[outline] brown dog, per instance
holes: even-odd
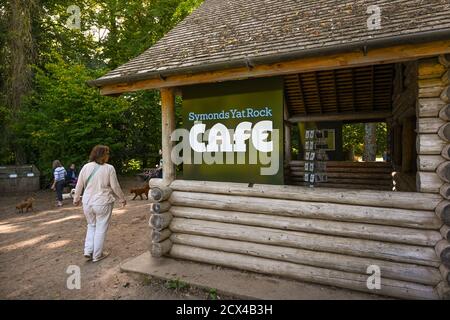
[[[31,197],[23,201],[16,206],[17,211],[18,210],[20,210],[21,213],[23,213],[23,209],[27,209],[26,210],[27,213],[30,208],[33,212],[34,211],[33,206],[33,202],[35,199]]]
[[[141,200],[143,200],[142,194],[144,194],[148,201],[148,193],[150,189],[149,185],[147,183],[144,187],[132,189],[131,188],[130,193],[134,193],[135,195],[133,199],[131,200],[135,200],[137,196],[140,196]]]

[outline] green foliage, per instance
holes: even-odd
[[[0,164],[9,164],[17,161],[14,151],[19,145],[25,152],[26,162],[35,164],[45,176],[50,177],[52,159],[60,159],[65,166],[73,162],[79,167],[85,162],[92,147],[97,144],[107,144],[112,148],[111,161],[118,171],[129,172],[145,167],[152,167],[159,162],[161,134],[160,97],[158,91],[149,91],[126,94],[118,98],[104,97],[99,94],[98,90],[87,86],[86,81],[97,78],[113,68],[144,52],[202,2],[204,0],[81,0],[74,2],[70,0],[40,0],[32,14],[32,34],[35,54],[31,92],[23,98],[17,115],[13,117],[5,95],[6,70],[13,67],[8,59],[12,52],[6,40],[14,37],[8,33],[7,23],[9,14],[8,7],[0,4],[0,119]],[[74,4],[81,8],[81,30],[69,30],[65,23],[71,14],[67,12],[67,7]],[[176,99],[177,117],[181,122],[180,109],[181,101]]]
[[[218,289],[212,288],[210,290],[209,288],[208,295],[208,299],[212,300],[216,300],[218,299],[217,290]]]
[[[177,278],[178,279],[173,279],[166,281],[165,286],[167,287],[165,288],[171,289],[177,291],[189,288],[189,285],[185,282]]]
[[[365,132],[364,127],[364,123],[358,123],[356,124],[344,124],[343,129],[343,147],[345,151],[353,150],[356,156],[362,156],[364,149],[364,138]],[[386,123],[382,122],[377,124],[376,130],[377,152],[377,156],[382,156],[383,152],[387,149],[387,128]]]
[[[46,173],[50,170],[51,160],[60,159],[64,164],[75,163],[79,165],[87,162],[87,158],[92,147],[97,144],[105,144],[111,147],[113,164],[118,162],[117,154],[125,147],[122,139],[125,127],[122,119],[125,112],[130,106],[129,102],[123,98],[113,98],[101,96],[97,90],[87,86],[85,82],[100,75],[100,71],[88,70],[85,65],[67,63],[60,59],[55,63],[48,63],[42,68],[36,68],[34,90],[20,115],[20,121],[14,126],[19,143],[26,146],[29,151],[28,158]]]

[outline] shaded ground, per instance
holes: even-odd
[[[50,190],[35,192],[34,212],[20,214],[16,212],[15,205],[32,194],[13,196],[0,195],[0,299],[205,299],[211,296],[209,292],[193,288],[184,288],[184,284],[176,281],[168,282],[120,272],[119,266],[124,260],[137,256],[147,250],[149,242],[149,230],[148,226],[149,208],[147,200],[131,200],[133,196],[128,193],[130,188],[141,184],[134,178],[120,178],[122,188],[127,195],[128,204],[125,208],[115,207],[105,246],[111,253],[110,257],[98,263],[85,262],[83,255],[83,248],[86,224],[81,207],[74,207],[69,200],[65,200],[62,208],[55,207],[55,193]],[[70,274],[65,272],[70,265],[78,265],[81,271],[81,290],[68,290],[66,283]]]

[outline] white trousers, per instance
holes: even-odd
[[[103,249],[103,247],[112,213],[114,203],[110,204],[101,206],[83,205],[84,214],[85,214],[88,225],[87,226],[87,232],[85,241],[84,254],[87,255],[93,255],[93,261],[101,257]]]

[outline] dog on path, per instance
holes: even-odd
[[[31,197],[23,201],[17,205],[16,206],[16,210],[19,211],[19,209],[22,214],[23,212],[23,211],[25,208],[27,213],[30,208],[32,212],[33,210],[34,212],[33,206],[33,202],[35,199]]]
[[[142,195],[144,194],[148,201],[148,193],[150,189],[149,185],[147,183],[146,185],[140,188],[135,188],[130,190],[130,193],[134,193],[135,195],[133,199],[131,200],[135,200],[137,196],[141,196],[140,197],[142,201],[143,199]]]

